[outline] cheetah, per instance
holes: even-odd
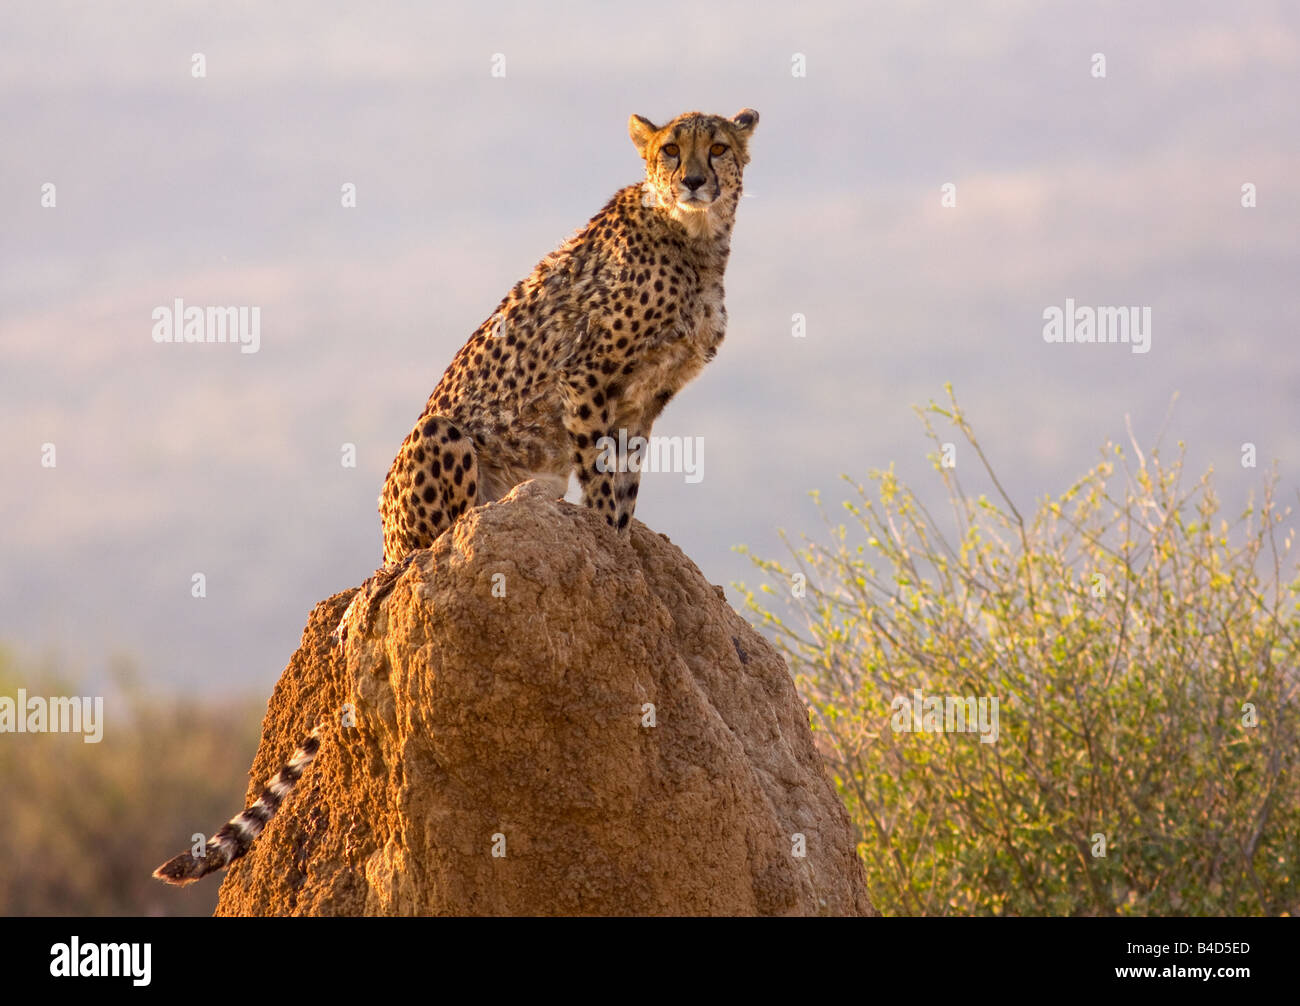
[[[630,116],[628,134],[645,164],[645,179],[619,190],[591,220],[513,287],[457,353],[395,457],[379,499],[383,539],[383,565],[358,591],[333,634],[336,643],[346,645],[348,626],[365,622],[417,551],[426,549],[467,510],[499,499],[525,480],[538,479],[562,496],[575,472],[584,504],[601,515],[617,536],[628,536],[639,487],[637,466],[612,462],[605,445],[647,436],[664,407],[717,353],[726,331],[723,281],[749,143],[760,116],[747,107],[731,118],[688,111],[660,127],[641,115]],[[154,877],[182,886],[223,868],[246,853],[320,749],[319,725],[251,805],[221,828],[198,856],[186,852],[156,869]]]

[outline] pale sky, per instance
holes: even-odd
[[[1068,486],[1131,421],[1146,446],[1179,392],[1167,437],[1186,441],[1193,473],[1214,464],[1224,500],[1241,500],[1276,458],[1285,496],[1300,487],[1300,186],[1300,14],[1289,4],[1126,3],[656,4],[653,19],[635,4],[65,4],[5,3],[0,31],[0,642],[30,656],[51,653],[93,676],[117,653],[135,657],[148,680],[178,686],[270,692],[316,600],[361,581],[380,561],[376,497],[395,452],[454,353],[510,286],[643,170],[625,129],[632,112],[661,122],[691,108],[729,116],[747,105],[760,110],[727,279],[729,335],[717,359],[669,406],[654,433],[704,438],[704,480],[647,474],[636,516],[680,545],[714,583],[756,578],[733,544],[777,556],[776,528],[815,531],[807,489],[840,499],[838,476],[895,464],[907,481],[934,493],[914,405],[941,398],[949,380],[1021,509]],[[154,344],[150,312],[180,296],[188,303],[259,306],[261,349]],[[1152,349],[1044,342],[1043,310],[1076,304],[1151,308]],[[1258,444],[1261,469],[1240,468],[1242,442]],[[357,444],[357,468],[340,466],[341,444]],[[207,598],[190,597],[193,572],[206,574]],[[357,208],[340,206],[342,184],[356,184]],[[45,443],[55,444],[57,468],[41,467]],[[203,53],[207,77],[192,77],[192,54]],[[806,338],[791,336],[793,315],[806,317]],[[955,185],[956,206],[940,205],[944,184]]]

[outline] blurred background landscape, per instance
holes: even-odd
[[[105,695],[105,739],[0,735],[0,809],[18,824],[18,845],[0,869],[0,913],[210,912],[216,890],[158,891],[147,870],[238,809],[267,697],[315,601],[361,581],[380,560],[376,497],[394,453],[454,352],[515,281],[642,170],[625,130],[631,112],[663,121],[685,110],[760,110],[728,274],[729,336],[718,358],[666,411],[654,432],[704,438],[704,480],[647,474],[636,516],[677,543],[739,608],[752,567],[735,545],[779,555],[779,530],[820,526],[809,492],[890,464],[934,508],[946,505],[913,410],[953,383],[1010,495],[1028,510],[1090,469],[1105,441],[1152,440],[1185,441],[1189,471],[1214,470],[1225,514],[1236,514],[1276,462],[1281,500],[1295,501],[1300,460],[1300,188],[1300,11],[1285,3],[902,3],[663,3],[654,19],[629,6],[525,4],[145,3],[105,6],[16,0],[0,12],[0,471],[0,689]],[[261,306],[261,350],[154,344],[150,312],[180,296],[188,303]],[[1043,309],[1066,302],[1151,307],[1152,349],[1044,343]],[[1242,444],[1256,444],[1260,468],[1242,468]],[[42,467],[43,444],[57,446],[57,468]],[[344,184],[356,185],[356,208],[339,205]],[[193,53],[205,54],[206,78],[191,76]],[[343,444],[356,444],[356,467],[340,464]],[[940,205],[944,184],[956,185],[956,206]],[[45,184],[57,186],[56,207],[41,206]]]

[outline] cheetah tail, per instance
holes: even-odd
[[[318,724],[285,765],[271,778],[254,804],[237,815],[219,829],[207,842],[201,856],[195,856],[191,850],[173,858],[155,869],[152,876],[169,884],[180,886],[187,885],[226,867],[245,854],[287,797],[306,769],[314,760],[319,749],[322,725]]]

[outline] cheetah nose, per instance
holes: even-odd
[[[687,188],[693,192],[701,187],[707,179],[703,176],[697,175],[693,175],[684,178],[683,183]]]

